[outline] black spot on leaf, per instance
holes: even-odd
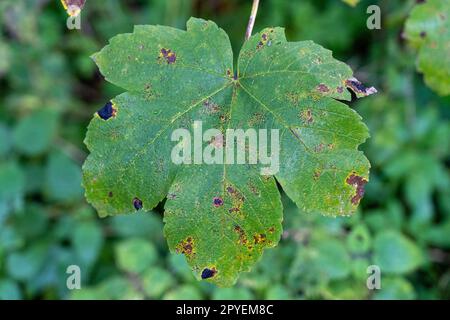
[[[213,269],[206,268],[202,271],[201,278],[203,279],[207,279],[212,277],[217,273],[216,269],[212,268]]]
[[[115,117],[116,113],[116,110],[113,105],[111,101],[108,101],[103,107],[97,111],[98,116],[104,120],[107,120],[112,117]]]
[[[215,207],[219,207],[223,205],[223,199],[220,197],[214,197],[213,200],[213,204]]]
[[[133,205],[136,210],[139,210],[143,208],[143,202],[138,198],[134,198],[133,201]]]
[[[355,78],[351,78],[353,79],[346,80],[346,86],[350,89],[356,94],[361,94],[365,96],[371,95],[372,94],[377,93],[377,90],[373,87],[368,88],[366,87],[359,81]]]

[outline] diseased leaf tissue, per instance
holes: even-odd
[[[61,2],[64,8],[67,12],[67,14],[71,16],[75,16],[79,15],[84,6],[86,2],[86,0],[61,0]]]
[[[235,283],[239,273],[250,269],[260,257],[264,248],[277,246],[282,231],[282,206],[276,180],[292,200],[304,210],[332,216],[352,214],[362,198],[369,174],[369,162],[357,147],[369,137],[368,130],[357,113],[337,100],[350,100],[349,87],[359,98],[375,92],[375,88],[366,88],[354,78],[349,67],[333,58],[331,52],[310,41],[287,42],[282,28],[267,28],[252,37],[243,45],[234,71],[232,50],[227,34],[211,21],[190,18],[186,31],[164,26],[136,26],[132,34],[122,34],[112,38],[109,44],[93,57],[105,79],[127,91],[105,105],[95,116],[90,124],[85,142],[91,153],[84,165],[84,183],[87,198],[103,217],[139,210],[151,210],[165,198],[164,232],[171,251],[185,255],[198,279],[205,279],[221,286],[229,286]],[[280,171],[274,176],[261,176],[259,165],[174,165],[171,160],[171,132],[178,128],[192,129],[194,120],[202,121],[204,128],[280,129]]]

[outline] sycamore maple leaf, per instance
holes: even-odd
[[[149,211],[165,198],[164,231],[171,251],[184,254],[197,277],[224,286],[232,286],[240,272],[249,270],[260,257],[264,248],[277,246],[282,231],[282,207],[277,181],[289,197],[303,210],[328,215],[347,215],[353,213],[363,195],[370,164],[358,147],[370,135],[359,115],[339,100],[349,100],[353,90],[359,98],[375,92],[375,88],[366,88],[354,78],[349,67],[333,58],[331,52],[310,41],[287,42],[282,28],[268,28],[251,37],[242,47],[234,70],[232,49],[227,34],[213,22],[192,18],[187,22],[187,31],[164,26],[136,26],[133,33],[117,35],[109,44],[93,57],[105,79],[127,91],[105,105],[94,117],[90,124],[85,142],[91,153],[84,165],[84,184],[88,201],[98,210],[100,216],[114,215],[142,209]],[[202,121],[204,130],[217,127],[223,132],[228,128],[280,129],[280,170],[273,176],[261,176],[260,165],[203,164],[177,165],[171,161],[171,133],[178,128],[193,129],[194,120]]]

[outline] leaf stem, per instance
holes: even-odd
[[[259,0],[253,0],[253,3],[251,12],[247,28],[245,38],[245,40],[248,40],[250,37],[251,36],[255,21],[259,5]]]

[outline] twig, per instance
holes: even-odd
[[[245,40],[248,40],[250,37],[251,36],[255,21],[259,5],[259,0],[253,0],[253,3],[251,13],[248,24],[245,37]]]

